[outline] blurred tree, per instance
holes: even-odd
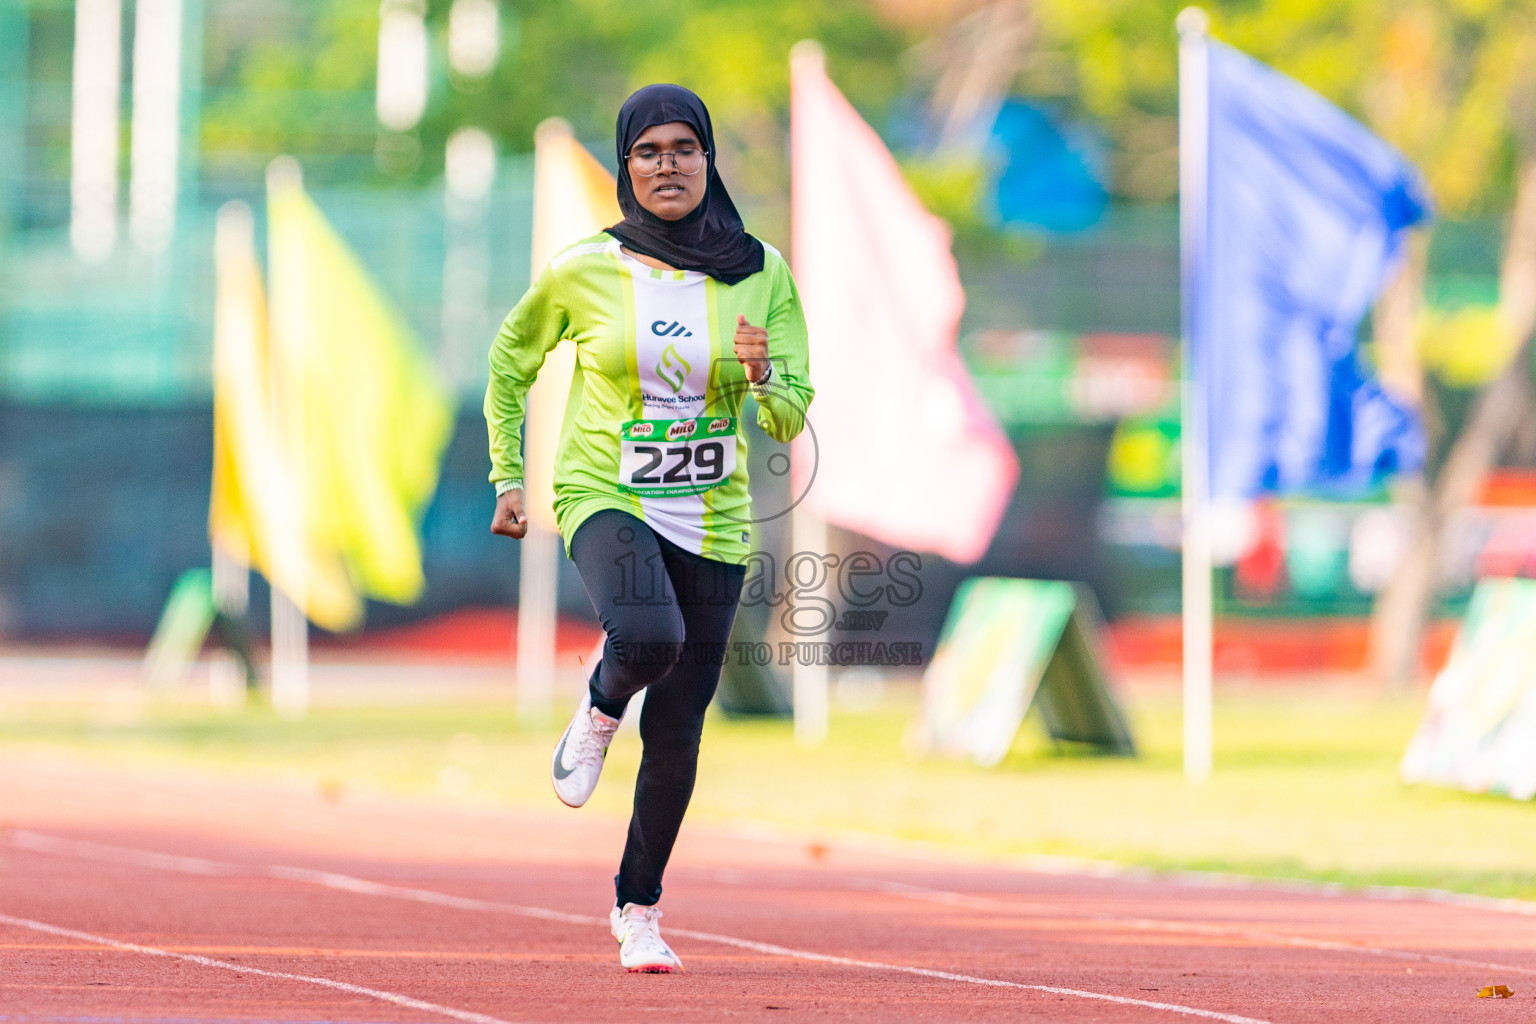
[[[1532,414],[1531,345],[1536,323],[1536,4],[1529,0],[1419,0],[1382,9],[1367,29],[1378,58],[1358,89],[1369,120],[1423,166],[1444,215],[1453,217],[1509,210],[1497,305],[1478,325],[1487,345],[1507,360],[1495,378],[1467,402],[1444,382],[1426,381],[1414,358],[1426,247],[1419,245],[1377,312],[1378,349],[1390,382],[1422,400],[1431,449],[1425,472],[1400,488],[1410,515],[1410,548],[1377,600],[1372,626],[1371,669],[1389,688],[1402,689],[1418,678],[1423,633],[1432,609],[1447,532],[1459,512],[1474,501],[1484,481]],[[1443,407],[1465,405],[1464,417],[1443,415]]]
[[[1064,0],[1034,0],[1035,35],[1014,87],[1024,95],[1056,102],[1069,111],[1100,124],[1112,138],[1114,150],[1113,191],[1120,199],[1136,201],[1170,201],[1176,196],[1178,179],[1177,134],[1177,50],[1172,21],[1184,3],[1173,0],[1101,0],[1092,4]]]
[[[649,81],[675,81],[698,90],[715,112],[722,162],[757,231],[782,243],[787,232],[786,53],[799,38],[818,37],[839,85],[876,125],[916,82],[936,135],[954,145],[986,108],[1012,92],[1101,124],[1113,142],[1113,192],[1124,201],[1169,202],[1177,192],[1177,49],[1172,20],[1187,0],[784,0],[767,5],[724,0],[683,0],[665,9],[613,0],[501,0],[501,58],[488,78],[470,83],[447,75],[445,36],[450,0],[426,0],[427,22],[434,35],[431,103],[409,140],[419,158],[394,167],[420,181],[439,173],[447,134],[465,123],[485,127],[510,151],[526,151],[542,118],[562,114],[605,161],[614,112],[630,90]],[[1424,168],[1443,217],[1485,217],[1511,211],[1496,318],[1510,357],[1495,381],[1476,392],[1424,377],[1417,350],[1427,245],[1418,239],[1404,275],[1388,289],[1376,317],[1377,358],[1390,385],[1425,402],[1433,449],[1426,474],[1402,487],[1413,516],[1414,546],[1377,602],[1373,658],[1382,679],[1399,686],[1416,672],[1418,638],[1429,613],[1444,530],[1518,431],[1532,423],[1529,370],[1536,287],[1536,0],[1217,0],[1211,4],[1215,34],[1316,89],[1369,123]],[[351,153],[355,175],[385,177],[371,167],[378,135],[371,104],[379,0],[315,0],[310,4],[210,5],[204,144],[266,156],[284,151]],[[983,181],[975,166],[910,165],[918,190],[965,234]]]
[[[1443,218],[1509,214],[1497,309],[1485,319],[1489,329],[1504,333],[1491,347],[1509,355],[1497,379],[1474,395],[1448,394],[1443,382],[1425,381],[1417,351],[1427,242],[1417,239],[1401,277],[1390,285],[1376,314],[1376,355],[1389,385],[1424,403],[1432,448],[1425,474],[1401,485],[1412,518],[1411,549],[1378,599],[1372,628],[1372,668],[1387,685],[1401,688],[1417,676],[1422,631],[1432,608],[1444,535],[1455,514],[1474,499],[1482,481],[1520,430],[1532,433],[1531,339],[1536,323],[1536,0],[1224,0],[1210,5],[1215,35],[1302,81],[1366,121],[1424,169]],[[1170,200],[1177,190],[1177,52],[1171,23],[1183,0],[1034,0],[1036,36],[1017,87],[1028,94],[1059,97],[1107,126],[1116,144],[1115,192],[1127,200]]]
[[[855,104],[879,120],[900,88],[899,56],[912,40],[910,30],[893,23],[867,2],[784,0],[771,4],[744,4],[727,0],[683,0],[663,8],[618,0],[528,0],[500,3],[501,56],[490,76],[472,81],[448,73],[446,36],[451,0],[429,0],[425,18],[433,38],[430,101],[422,122],[395,146],[413,147],[418,159],[392,161],[396,174],[422,181],[441,172],[443,147],[452,130],[469,123],[484,128],[509,152],[531,151],[534,129],[546,116],[563,115],[606,164],[616,111],[630,91],[649,82],[670,81],[693,88],[711,105],[727,175],[745,205],[767,224],[762,233],[782,239],[788,220],[787,124],[789,47],[804,37],[820,39],[840,85]],[[275,5],[271,10],[210,11],[207,70],[215,95],[204,116],[204,144],[213,148],[249,151],[262,161],[276,153],[373,155],[377,133],[371,106],[379,17],[379,0],[320,0],[312,5]]]
[[[903,172],[924,206],[950,224],[956,250],[982,261],[1011,253],[1020,257],[1037,254],[1037,241],[999,233],[995,215],[985,207],[996,176],[993,129],[1005,101],[1011,94],[1033,37],[1032,0],[882,0],[881,7],[891,18],[918,29],[922,37],[905,55],[908,100],[906,114],[907,151],[901,161]]]
[[[378,28],[378,4],[369,0],[320,0],[312,5],[275,4],[268,8],[210,5],[205,24],[204,68],[205,104],[202,114],[201,144],[211,159],[204,164],[209,175],[237,179],[255,174],[258,181],[267,161],[283,153],[310,155],[372,154],[376,132],[373,98]]]

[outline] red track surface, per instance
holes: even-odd
[[[110,770],[71,761],[0,755],[0,1022],[308,1022],[821,1020],[956,1021],[1442,1021],[1531,1018],[1536,982],[1536,917],[1478,907],[1293,891],[1034,872],[687,826],[668,879],[663,930],[690,970],[684,977],[624,974],[604,922],[623,822],[561,809],[537,814],[345,796],[331,802],[306,789]],[[1475,1000],[1478,987],[1500,982],[1516,990],[1513,1000]]]

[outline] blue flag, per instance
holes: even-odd
[[[1423,462],[1424,438],[1416,413],[1382,390],[1360,361],[1356,335],[1359,324],[1400,257],[1407,228],[1428,216],[1430,203],[1418,170],[1398,152],[1318,94],[1238,51],[1213,41],[1209,45],[1209,131],[1208,200],[1203,247],[1197,240],[1189,289],[1188,330],[1194,380],[1206,397],[1211,456],[1210,494],[1236,499],[1268,492],[1361,490],[1396,472],[1415,469]]]

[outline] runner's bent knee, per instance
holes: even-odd
[[[610,628],[604,656],[605,663],[611,656],[613,666],[623,674],[633,687],[646,686],[666,676],[681,660],[685,647],[682,618],[674,609],[656,609],[657,613],[670,610],[671,614],[651,614],[643,616],[614,617],[614,627]]]

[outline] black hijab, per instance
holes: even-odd
[[[607,230],[630,250],[656,258],[678,269],[702,272],[730,286],[764,269],[764,250],[761,242],[744,231],[743,223],[716,168],[716,149],[708,110],[692,91],[676,85],[655,84],[636,91],[621,107],[617,118],[616,139],[618,161],[617,198],[625,219]],[[679,121],[690,126],[708,153],[706,191],[698,207],[677,221],[666,221],[642,207],[635,194],[626,156],[639,136],[650,127]]]

